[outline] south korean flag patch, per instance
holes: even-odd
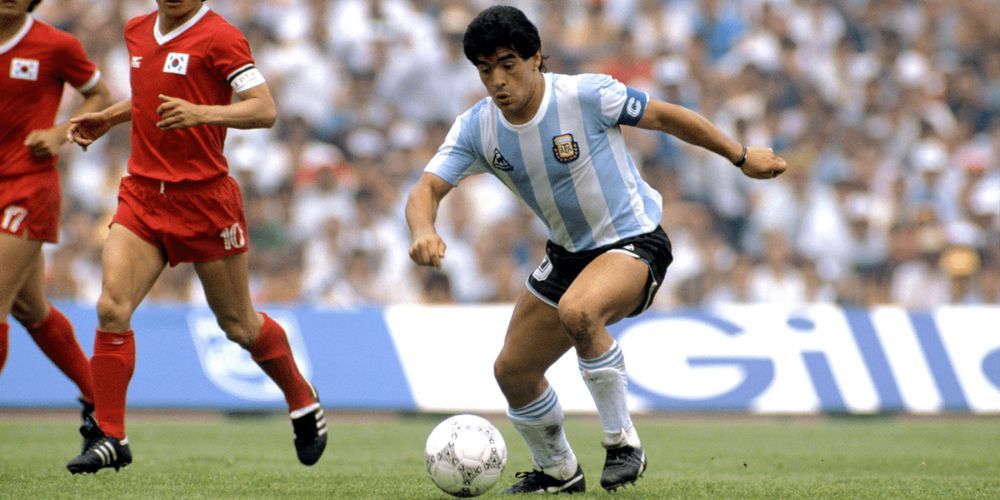
[[[39,67],[39,61],[34,59],[16,58],[12,58],[9,75],[11,79],[34,81],[38,81]]]
[[[169,52],[164,63],[163,72],[166,73],[171,73],[181,75],[186,75],[187,69],[188,68],[189,54]]]

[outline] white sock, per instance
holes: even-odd
[[[636,447],[642,446],[628,412],[627,401],[627,377],[623,354],[618,344],[615,340],[608,352],[592,359],[577,359],[581,375],[595,402],[605,435],[602,445],[610,448],[626,444]]]
[[[575,474],[577,467],[577,460],[568,442],[563,425],[564,414],[555,392],[550,385],[539,398],[520,408],[508,408],[508,415],[515,428],[526,442],[532,455],[534,465],[545,473],[560,480],[568,479]]]

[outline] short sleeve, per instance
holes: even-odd
[[[211,59],[210,63],[217,76],[239,91],[251,88],[265,82],[256,68],[249,44],[241,32],[234,27],[228,26],[226,30],[220,30],[219,36],[215,38],[211,53]]]
[[[445,139],[424,170],[440,177],[454,186],[458,184],[460,180],[468,176],[487,171],[487,166],[481,155],[472,146],[473,127],[470,113],[465,113],[456,119]]]
[[[619,125],[635,126],[641,119],[648,104],[649,98],[647,94],[627,86],[621,82],[607,75],[599,74],[581,75],[579,87],[582,102],[599,110],[600,124],[605,128],[609,128]]]
[[[61,53],[61,60],[59,66],[59,75],[62,80],[68,83],[81,92],[86,92],[93,88],[99,80],[101,75],[95,63],[90,60],[79,40],[71,36],[66,36]]]

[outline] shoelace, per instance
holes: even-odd
[[[639,462],[636,456],[625,447],[618,449],[614,449],[609,452],[606,460],[608,465],[615,466],[624,465],[631,461]]]

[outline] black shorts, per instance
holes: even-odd
[[[653,232],[623,239],[615,243],[595,249],[573,253],[550,241],[546,245],[546,255],[527,281],[527,288],[542,300],[556,308],[559,301],[571,284],[587,265],[600,255],[610,251],[621,252],[632,256],[644,262],[650,271],[645,286],[646,300],[628,316],[635,316],[646,310],[650,305],[664,278],[667,269],[673,260],[671,242],[661,227],[657,227]]]

